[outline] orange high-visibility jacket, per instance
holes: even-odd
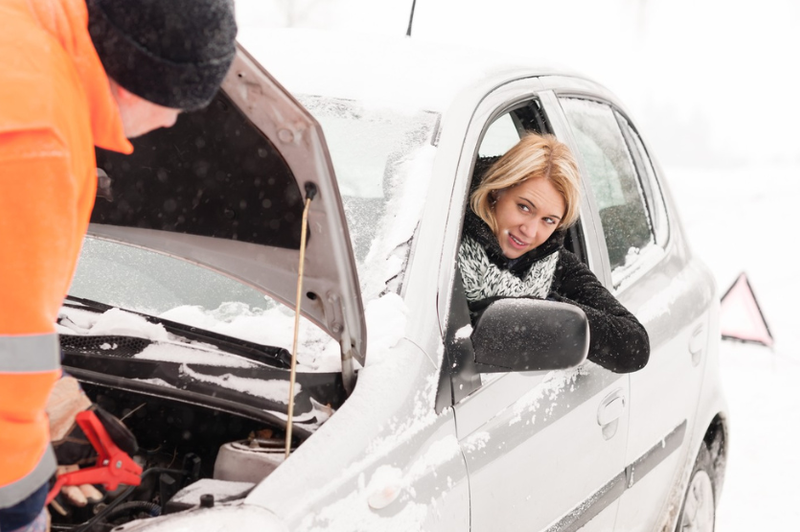
[[[110,91],[107,78],[88,34],[88,16],[85,0],[0,0],[0,188],[0,509],[18,503],[47,481],[54,471],[55,461],[50,447],[45,407],[52,385],[60,375],[60,351],[55,329],[57,314],[72,277],[97,191],[94,145],[128,154],[133,150],[123,133],[120,115]]]

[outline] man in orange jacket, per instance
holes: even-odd
[[[201,108],[213,98],[235,55],[236,25],[230,0],[0,0],[0,267],[0,532],[41,529],[47,521],[43,502],[56,462],[51,448],[45,407],[52,388],[61,375],[59,346],[54,323],[71,280],[95,199],[97,182],[94,146],[130,154],[128,139],[174,123],[180,111]]]

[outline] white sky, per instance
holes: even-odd
[[[612,89],[626,104],[665,163],[692,165],[738,165],[744,162],[779,162],[800,161],[800,135],[794,133],[794,124],[800,123],[800,70],[797,59],[800,42],[800,2],[785,0],[568,0],[541,2],[526,0],[417,0],[412,38],[500,50],[511,49],[565,65],[585,73]],[[404,36],[413,0],[235,0],[240,25],[266,28],[289,26]]]

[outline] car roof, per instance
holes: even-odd
[[[533,52],[514,51],[504,52],[475,49],[407,38],[293,29],[263,29],[243,27],[236,38],[262,66],[293,94],[316,94],[398,108],[444,112],[459,93],[480,82],[546,75],[582,76],[562,65],[536,58]]]

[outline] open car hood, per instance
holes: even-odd
[[[99,190],[89,229],[91,236],[142,247],[199,264],[245,283],[294,308],[296,295],[303,206],[309,190],[316,190],[309,212],[303,287],[302,313],[341,344],[344,383],[349,389],[353,381],[353,358],[364,364],[366,333],[358,279],[346,221],[330,158],[320,124],[240,46],[232,66],[215,100],[204,110],[181,115],[173,128],[158,130],[133,141],[135,152],[127,156],[98,149]]]

